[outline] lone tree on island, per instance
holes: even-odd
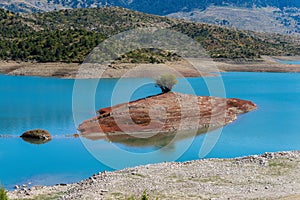
[[[162,75],[154,80],[156,81],[156,86],[160,87],[160,88],[162,91],[162,93],[166,93],[171,91],[174,85],[178,83],[176,76],[172,74],[164,74],[166,75]]]

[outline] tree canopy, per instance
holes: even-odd
[[[164,74],[166,75],[161,75],[161,76],[155,79],[156,83],[156,84],[162,91],[162,93],[166,93],[171,91],[174,85],[178,83],[176,76],[172,74]]]

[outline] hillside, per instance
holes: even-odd
[[[61,6],[63,5],[53,3],[47,0],[1,0],[0,3],[0,8],[3,8],[10,11],[18,13],[22,13],[41,12],[50,11],[56,9],[62,9],[66,7]]]
[[[84,7],[94,7],[107,5],[118,6],[135,10],[142,12],[160,15],[168,15],[173,17],[182,18],[198,22],[202,22],[219,25],[224,25],[230,27],[234,27],[239,29],[257,31],[285,34],[300,34],[300,1],[294,1],[262,0],[252,0],[248,1],[242,0],[185,0],[180,1],[170,0],[134,0],[130,1],[112,0],[108,1],[100,0],[80,0],[76,1],[70,0],[50,0],[50,2],[69,7],[75,8]]]
[[[87,54],[103,40],[117,33],[139,27],[143,27],[156,26],[168,28],[186,34],[202,44],[207,51],[215,58],[257,58],[261,55],[290,55],[299,54],[299,47],[291,39],[287,40],[279,35],[267,35],[235,30],[217,26],[188,22],[150,15],[116,7],[107,7],[105,8],[77,9],[71,10],[62,10],[43,13],[35,13],[22,16],[6,11],[0,9],[0,58],[7,60],[35,60],[41,62],[82,62]],[[143,54],[143,58],[137,58],[141,62],[148,62],[148,57]],[[161,54],[159,59],[164,61],[164,55],[168,56],[170,54]],[[134,52],[136,53],[128,53],[137,57],[142,54]],[[125,56],[126,60],[131,60],[129,58]],[[165,60],[173,60],[170,58],[166,58]]]
[[[300,31],[300,8],[286,8],[280,9],[276,7],[250,8],[237,7],[225,6],[211,6],[203,10],[195,10],[187,12],[178,12],[167,15],[170,17],[183,19],[198,22],[202,22],[212,24],[238,28],[238,29],[272,33],[287,34],[299,35]]]
[[[202,22],[236,28],[244,30],[258,31],[271,33],[288,34],[295,34],[299,35],[300,31],[300,1],[257,0],[183,0],[179,1],[175,0],[2,0],[0,3],[0,8],[4,8],[13,12],[23,13],[38,12],[47,12],[55,9],[56,10],[68,8],[90,8],[112,6],[117,6],[146,13],[190,20],[197,22]]]
[[[300,1],[289,1],[267,0],[180,0],[182,1],[174,0],[2,0],[0,6],[14,12],[35,12],[40,10],[45,11],[49,11],[49,9],[59,9],[63,7],[68,8],[87,8],[109,6],[117,6],[152,14],[163,15],[182,11],[187,12],[197,9],[203,10],[212,5],[217,6],[228,6],[245,8],[262,7],[274,7],[278,8],[282,10],[286,7],[290,8],[293,7],[300,8]]]
[[[51,12],[39,13],[33,13],[29,15],[26,15],[27,20],[31,20],[35,22],[38,26],[43,28],[45,30],[54,30],[83,29],[87,31],[91,31],[104,34],[108,36],[113,35],[117,33],[135,28],[153,26],[159,23],[161,27],[169,27],[177,21],[164,17],[156,16],[138,12],[122,8],[114,7],[108,7],[104,8],[78,9],[71,9],[55,11]]]

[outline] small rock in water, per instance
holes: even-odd
[[[43,144],[50,141],[52,139],[51,135],[48,131],[40,129],[34,129],[36,130],[31,130],[24,132],[20,137],[25,141],[34,144]]]

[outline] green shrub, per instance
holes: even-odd
[[[146,191],[146,189],[143,193],[143,194],[141,198],[141,200],[149,200],[149,197]]]
[[[0,185],[0,200],[8,200],[7,193],[4,187]]]
[[[173,86],[178,83],[178,82],[175,75],[171,74],[164,74],[166,75],[161,75],[159,78],[155,79],[156,83],[157,86],[161,89],[163,93],[166,93],[172,90]]]
[[[145,189],[141,197],[137,197],[137,198],[133,196],[129,197],[129,198],[126,199],[128,200],[149,200],[150,199],[148,193],[147,195],[147,191]],[[157,197],[156,199],[158,199]]]

